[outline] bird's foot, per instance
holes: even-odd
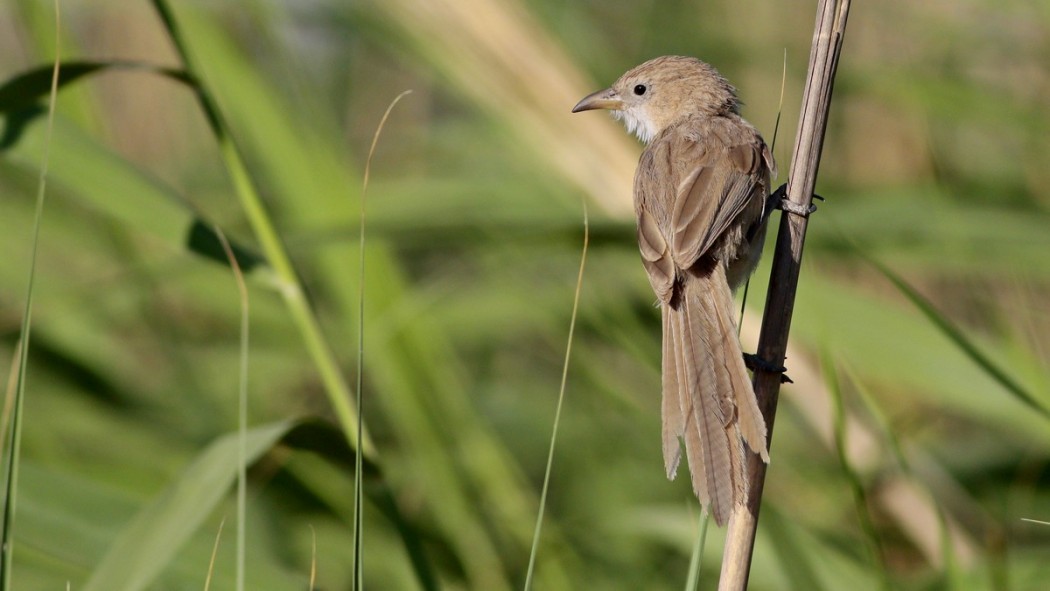
[[[780,379],[781,383],[794,383],[786,373],[786,367],[777,365],[762,358],[755,354],[744,353],[743,358],[746,367],[753,372],[762,371],[770,373],[777,373],[781,374]]]
[[[796,203],[787,199],[787,185],[785,182],[766,198],[765,215],[768,216],[775,209],[779,209],[786,212],[806,217],[817,210],[817,206],[811,203],[808,207]],[[816,200],[824,201],[824,198],[815,194],[811,197]]]

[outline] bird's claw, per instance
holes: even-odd
[[[767,199],[765,210],[766,217],[775,209],[779,209],[786,212],[806,217],[817,210],[817,206],[811,202],[808,207],[791,201],[787,197],[787,184],[785,183],[776,189]],[[815,194],[811,197],[816,200],[825,201],[823,197]]]
[[[780,383],[794,383],[786,373],[786,367],[777,365],[762,358],[755,354],[744,353],[743,358],[746,367],[753,372],[762,371],[770,373],[777,373],[781,374],[780,379]]]

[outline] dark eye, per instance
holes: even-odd
[[[640,84],[635,86],[633,90],[634,94],[640,96],[644,95],[648,88],[644,85]]]

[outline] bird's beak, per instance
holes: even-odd
[[[575,113],[590,110],[600,109],[611,110],[622,110],[625,105],[617,93],[611,88],[595,92],[585,97],[581,100],[573,107],[572,112]]]

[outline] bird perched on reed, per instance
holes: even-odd
[[[674,479],[681,456],[682,438],[696,496],[720,526],[726,522],[734,504],[745,504],[749,493],[745,454],[755,453],[768,463],[766,424],[759,409],[737,335],[732,291],[745,281],[758,263],[765,236],[765,206],[775,165],[771,152],[755,128],[741,117],[735,89],[711,65],[691,57],[667,56],[647,61],[624,74],[611,87],[584,97],[571,111],[608,109],[647,145],[640,158],[634,181],[634,205],[641,259],[661,308],[663,329],[662,366],[662,412],[663,452],[667,477]]]

